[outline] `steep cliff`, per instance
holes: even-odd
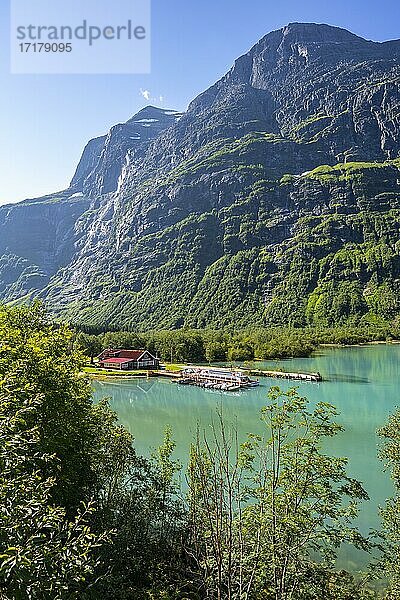
[[[0,208],[0,232],[5,226],[4,214],[14,224],[5,243],[0,242],[0,293],[7,300],[40,295],[59,316],[99,326],[149,327],[212,326],[278,323],[334,323],[349,319],[393,318],[399,313],[400,247],[399,232],[400,164],[400,41],[374,43],[329,25],[293,24],[265,36],[248,54],[239,58],[226,76],[192,102],[184,115],[151,107],[87,145],[69,190],[57,200],[51,198]],[[55,210],[51,214],[64,221],[58,210],[65,211],[65,228],[38,241],[30,237],[22,246],[14,241],[30,224],[48,218],[46,210]],[[23,267],[36,275],[21,279]],[[57,252],[47,250],[52,243]]]

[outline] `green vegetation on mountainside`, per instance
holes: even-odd
[[[360,325],[395,319],[400,313],[400,183],[399,160],[382,163],[351,163],[319,168],[300,176],[288,175],[275,182],[267,178],[257,179],[256,173],[241,175],[236,197],[218,206],[192,213],[161,231],[144,235],[113,263],[106,277],[95,269],[90,280],[91,289],[97,290],[97,299],[78,300],[63,311],[71,321],[92,327],[143,330],[180,328],[271,326],[327,327],[349,323]],[[136,268],[129,270],[124,267],[129,256]]]

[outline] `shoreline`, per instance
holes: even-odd
[[[400,345],[400,340],[393,340],[391,341],[374,341],[364,342],[356,344],[348,344],[322,343],[316,348],[316,352],[320,348],[352,348],[363,347],[377,345]],[[270,359],[273,360],[275,359]]]
[[[148,374],[143,372],[135,373],[131,373],[128,375],[120,372],[110,373],[95,373],[84,371],[82,371],[82,374],[88,376],[92,380],[110,380],[114,379],[125,380],[149,378]]]
[[[177,379],[179,371],[166,369],[165,371],[160,371],[132,373],[126,374],[119,372],[100,373],[83,371],[82,373],[87,376],[93,381],[99,381],[110,382],[114,380],[119,382],[127,380],[127,381],[148,379],[161,379],[166,380]],[[392,341],[373,341],[355,344],[320,344],[310,356],[301,358],[309,359],[316,355],[318,350],[329,349],[361,348],[371,346],[388,345],[400,345],[400,340],[394,340]],[[270,358],[266,359],[260,358],[255,358],[252,362],[257,363],[279,361],[286,363],[299,358],[297,357],[289,357],[287,358]],[[288,371],[276,370],[276,378],[281,379]],[[237,364],[236,369],[242,369],[246,371],[257,371],[257,369],[253,369]],[[178,366],[182,369],[196,366],[192,364],[181,364]],[[210,368],[220,368],[227,365],[221,365],[216,364],[212,365],[206,365]],[[268,376],[272,378],[272,373],[275,369],[269,371]],[[203,364],[198,366],[201,367],[207,366]],[[261,373],[254,374],[261,376]]]

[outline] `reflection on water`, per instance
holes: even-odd
[[[160,444],[166,424],[171,425],[177,444],[177,455],[184,462],[198,423],[207,430],[215,416],[215,409],[222,406],[226,421],[237,421],[240,438],[244,439],[247,433],[260,431],[259,410],[267,401],[268,389],[273,385],[279,385],[283,390],[295,386],[313,402],[321,401],[333,403],[340,412],[339,422],[345,426],[345,432],[329,442],[328,451],[337,455],[349,457],[349,473],[363,482],[372,500],[363,507],[359,522],[360,526],[365,532],[379,525],[378,508],[392,492],[391,483],[387,474],[382,473],[382,468],[377,458],[378,437],[375,432],[400,403],[400,387],[398,379],[400,356],[400,345],[374,346],[338,349],[331,348],[311,358],[281,361],[278,366],[285,370],[311,372],[320,371],[325,381],[321,383],[292,382],[262,378],[260,387],[234,394],[211,391],[189,386],[179,386],[168,380],[138,380],[95,383],[95,398],[110,397],[112,406],[118,413],[121,420],[135,436],[137,450],[143,454]],[[359,554],[350,549],[343,549],[342,559],[349,566],[360,567],[363,561]],[[258,363],[259,368],[276,368],[277,362]]]
[[[334,381],[336,382],[349,383],[370,384],[371,382],[369,379],[360,377],[343,374],[337,374],[333,373],[329,375],[329,381]]]

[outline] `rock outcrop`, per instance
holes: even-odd
[[[293,23],[264,37],[248,53],[237,60],[228,74],[192,102],[185,114],[147,107],[126,123],[113,127],[108,135],[88,142],[69,189],[60,194],[0,209],[0,293],[6,301],[40,296],[58,316],[98,327],[116,326],[138,328],[275,323],[301,325],[308,323],[329,324],[352,318],[392,318],[400,312],[397,296],[400,273],[400,40],[382,43],[370,42],[342,29],[323,25]]]

